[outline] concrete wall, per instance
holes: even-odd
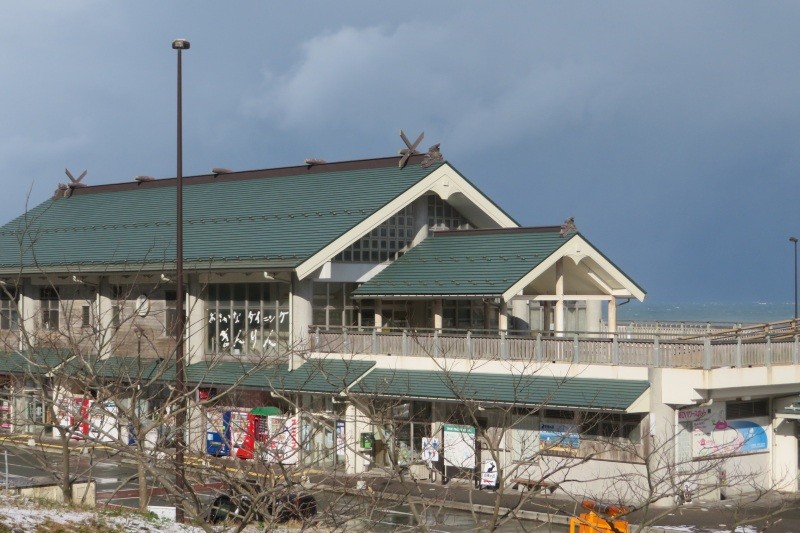
[[[19,495],[35,499],[40,499],[60,503],[64,503],[63,493],[60,486],[56,485],[44,485],[35,487],[19,488],[14,491]],[[94,481],[89,482],[77,483],[72,484],[72,490],[71,503],[78,505],[84,505],[90,507],[95,507],[96,503],[96,485]]]

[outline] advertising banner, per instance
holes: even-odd
[[[770,421],[768,417],[760,417],[729,420],[713,417],[708,418],[694,422],[693,439],[693,453],[695,457],[701,457],[718,454],[743,454],[769,451],[767,431]]]
[[[540,426],[540,431],[539,435],[541,447],[549,451],[561,451],[573,453],[579,449],[580,445],[580,436],[575,431],[574,425],[558,423],[546,423],[542,422]]]

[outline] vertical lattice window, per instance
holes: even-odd
[[[112,327],[119,328],[122,320],[122,314],[126,298],[127,298],[127,288],[120,286],[112,286],[112,296],[113,302],[111,306],[111,314],[112,312],[111,321]]]
[[[18,305],[18,298],[16,292],[12,290],[0,290],[0,329],[5,330],[17,330],[19,326]]]
[[[398,258],[412,242],[414,234],[414,224],[411,205],[406,207],[354,243],[348,248],[334,258],[335,261],[346,262],[368,262],[377,263]]]
[[[40,292],[41,324],[43,329],[54,331],[59,330],[59,298],[58,291],[53,287],[43,287]]]
[[[313,309],[313,324],[326,327],[343,326],[374,326],[374,309],[372,301],[355,301],[349,296],[357,285],[352,283],[314,282]]]
[[[446,230],[469,229],[471,228],[469,221],[458,211],[449,204],[434,194],[428,196],[428,225],[430,230]]]
[[[83,305],[81,311],[82,309],[82,318],[81,323],[82,327],[86,328],[91,327],[91,311],[89,305]]]
[[[165,298],[164,296],[165,304],[165,334],[169,336],[175,336],[178,334],[177,329],[178,326],[177,321],[177,291],[165,291]]]

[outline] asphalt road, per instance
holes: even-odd
[[[797,497],[774,494],[757,502],[727,501],[701,504],[697,502],[679,507],[664,515],[650,531],[690,531],[696,533],[706,533],[730,530],[734,517],[739,524],[750,526],[736,531],[780,533],[800,532],[800,507]],[[364,531],[388,532],[415,526],[415,518],[409,507],[403,503],[392,503],[391,499],[384,498],[364,503],[364,498],[330,492],[315,493],[321,509],[341,523],[349,519],[357,519],[349,524],[348,530],[357,531],[359,518]],[[138,508],[138,483],[136,466],[122,461],[101,451],[93,456],[88,454],[72,454],[71,459],[71,472],[95,479],[99,500],[106,503],[133,508]],[[50,475],[61,470],[61,455],[55,450],[45,453],[22,446],[7,447],[7,469],[9,482]],[[469,510],[447,509],[430,509],[424,513],[423,520],[432,531],[447,532],[475,530],[475,519]],[[470,486],[445,488],[438,484],[419,483],[420,496],[481,504],[493,504],[494,495],[486,492],[471,491]],[[566,526],[523,521],[510,523],[498,530],[505,533],[520,531],[549,531],[560,533],[568,531]],[[155,494],[149,504],[157,506],[170,506],[171,502],[166,496]],[[0,487],[4,485],[6,472],[5,456],[0,452]],[[375,477],[376,492],[391,491],[392,487]],[[202,498],[209,504],[217,491],[210,488]],[[409,487],[397,487],[401,491],[407,491]],[[444,498],[439,492],[449,490]],[[369,520],[362,519],[368,512]]]

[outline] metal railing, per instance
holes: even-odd
[[[349,327],[324,328],[312,326],[309,333],[309,350],[313,352],[379,355],[398,355],[414,357],[441,357],[482,360],[506,360],[513,361],[685,368],[703,368],[765,366],[784,364],[798,364],[800,357],[800,336],[779,334],[774,338],[767,334],[762,341],[754,341],[746,337],[715,339],[713,334],[698,338],[687,339],[678,334],[644,335],[636,339],[629,333],[605,333],[565,332],[556,336],[527,331],[513,331],[503,332],[436,330],[419,328],[398,330]]]

